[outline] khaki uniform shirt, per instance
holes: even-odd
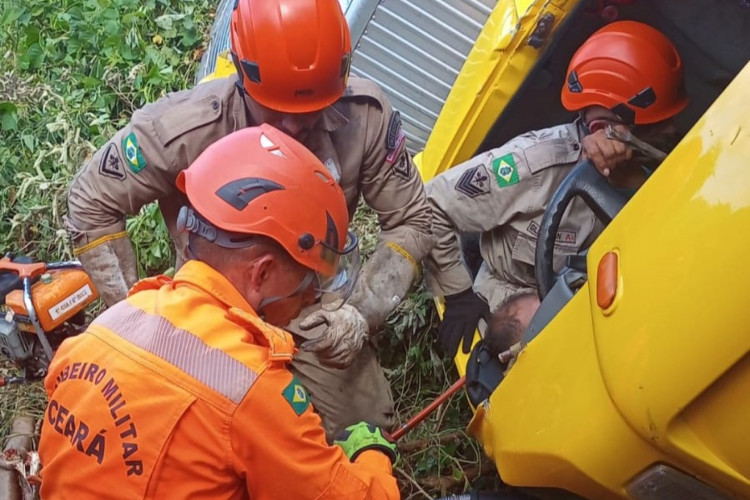
[[[189,166],[208,145],[236,130],[257,124],[243,100],[247,98],[236,84],[236,76],[204,83],[188,90],[171,94],[135,112],[130,123],[121,130],[88,161],[72,182],[68,197],[68,224],[76,249],[103,240],[125,229],[125,216],[136,213],[144,205],[157,199],[180,256],[183,245],[175,227],[179,208],[188,202],[175,186],[177,173]],[[375,83],[352,76],[342,98],[324,111],[317,128],[309,133],[304,143],[325,165],[339,182],[346,196],[350,217],[354,214],[360,194],[378,216],[382,240],[396,244],[419,262],[431,247],[431,215],[421,182],[405,149],[400,119]]]
[[[445,172],[427,184],[426,189],[433,211],[433,228],[436,244],[426,262],[428,288],[435,295],[455,294],[473,285],[461,259],[458,232],[481,232],[480,249],[484,261],[473,284],[474,291],[484,298],[494,311],[509,295],[523,291],[536,291],[534,263],[537,234],[548,202],[564,178],[581,159],[581,135],[576,124],[567,124],[520,135],[502,146],[479,155]],[[555,250],[555,269],[560,268],[566,254],[574,254],[591,244],[603,227],[581,199],[575,198],[566,211],[558,232]]]

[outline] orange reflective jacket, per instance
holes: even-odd
[[[307,393],[286,368],[294,349],[290,334],[263,322],[231,284],[214,270],[199,261],[188,261],[173,280],[162,276],[142,281],[134,287],[128,299],[113,306],[95,320],[85,333],[65,341],[57,352],[44,383],[50,400],[43,421],[40,454],[43,465],[41,498],[112,499],[244,499],[383,499],[400,498],[388,458],[376,451],[363,452],[355,463],[350,463],[340,448],[327,445],[319,417],[311,409]]]

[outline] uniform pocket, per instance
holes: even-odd
[[[154,120],[154,126],[161,143],[166,146],[177,138],[190,131],[218,120],[222,114],[222,102],[218,96],[212,94],[196,100],[185,100],[170,107]]]
[[[530,286],[536,286],[535,274],[534,269],[535,257],[536,239],[528,236],[520,232],[517,236],[513,245],[511,257],[512,275],[517,278],[520,284]]]
[[[553,166],[566,165],[577,163],[580,157],[580,147],[568,140],[562,139],[553,139],[527,147],[523,152],[527,164],[532,175]]]

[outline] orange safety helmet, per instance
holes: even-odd
[[[566,85],[562,88],[562,104],[567,110],[578,111],[588,106],[599,105],[610,109],[626,122],[632,125],[652,124],[672,117],[684,109],[688,102],[684,87],[682,62],[674,45],[659,31],[643,23],[632,21],[618,21],[601,28],[585,41],[573,56],[568,68]]]
[[[345,90],[351,62],[351,44],[348,26],[338,0],[236,0],[230,23],[231,52],[244,89],[254,100],[272,110],[291,113],[303,113],[321,110],[339,99]]]
[[[321,162],[300,143],[268,124],[239,130],[210,145],[187,169],[180,172],[176,181],[177,187],[187,196],[193,208],[183,207],[177,222],[178,229],[194,233],[224,248],[241,248],[256,244],[252,235],[261,235],[272,239],[282,246],[292,258],[318,275],[318,292],[334,293],[345,299],[352,290],[359,272],[359,254],[357,237],[348,231],[349,217],[345,196],[341,188]]]

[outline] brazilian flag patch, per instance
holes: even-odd
[[[290,383],[282,392],[283,397],[288,401],[292,408],[299,417],[308,407],[310,403],[309,395],[304,387],[295,376]]]
[[[129,167],[133,173],[137,173],[147,166],[146,161],[143,156],[134,132],[132,132],[124,138],[122,142],[122,149]]]
[[[513,155],[509,153],[494,160],[492,165],[492,169],[494,173],[498,186],[502,188],[515,184],[519,182],[519,176]]]

